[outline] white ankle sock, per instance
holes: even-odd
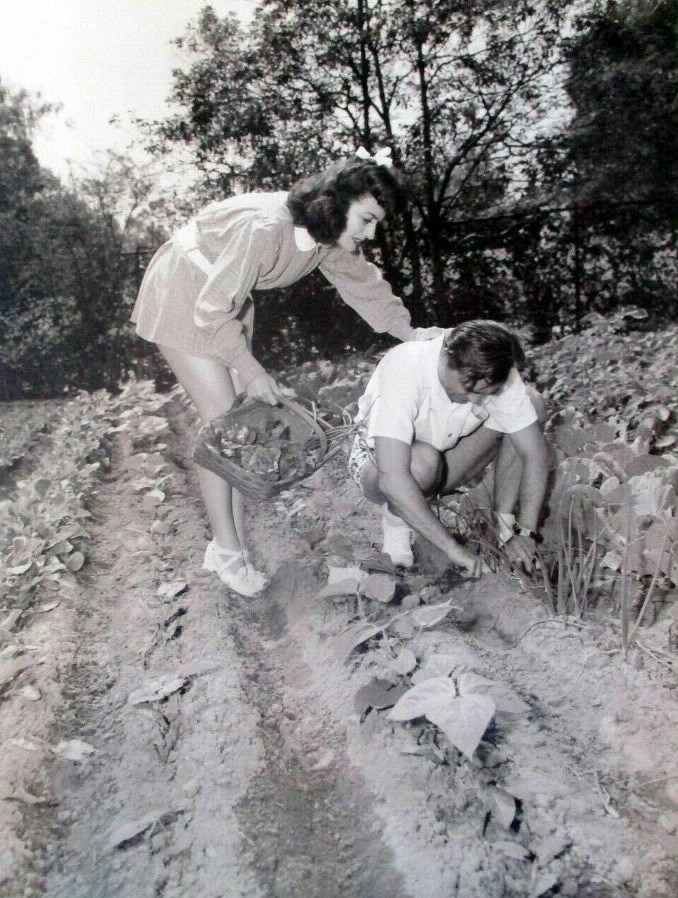
[[[498,543],[500,548],[514,536],[513,528],[515,524],[516,520],[515,516],[511,513],[505,512],[495,512],[494,515],[498,530]]]
[[[390,556],[393,562],[410,568],[414,561],[411,545],[411,539],[412,531],[404,521],[389,511],[387,506],[383,504],[382,509],[383,551]]]

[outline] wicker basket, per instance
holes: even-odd
[[[200,428],[192,455],[195,462],[226,480],[248,498],[267,499],[308,477],[323,464],[338,447],[336,437],[345,435],[346,427],[331,427],[320,415],[310,413],[299,404],[284,398],[277,407],[259,402],[249,402],[239,405]]]

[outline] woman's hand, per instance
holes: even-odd
[[[282,391],[274,379],[267,374],[258,376],[248,384],[245,389],[246,393],[248,399],[261,401],[271,405],[277,405],[282,395]]]
[[[435,326],[413,329],[411,337],[408,339],[411,341],[426,341],[434,339],[446,332],[446,329]]]

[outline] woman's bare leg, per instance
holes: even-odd
[[[206,423],[229,410],[234,403],[236,395],[228,367],[216,359],[193,357],[181,350],[159,345],[159,348],[179,382],[195,405],[202,422]],[[235,551],[245,548],[244,503],[242,495],[216,474],[198,466],[198,477],[204,504],[211,527],[214,541],[222,548]]]

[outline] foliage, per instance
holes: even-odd
[[[90,394],[84,392],[55,409],[50,417],[48,443],[52,449],[44,453],[38,470],[19,482],[12,498],[0,501],[0,557],[5,575],[0,586],[0,603],[5,613],[27,610],[50,592],[72,593],[77,581],[77,574],[86,562],[89,512],[86,500],[94,489],[98,478],[106,473],[110,434],[133,427],[135,441],[140,445],[151,437],[157,438],[159,422],[166,428],[166,421],[152,414],[167,400],[155,393],[152,384],[131,381],[118,398],[103,391]]]
[[[678,573],[678,419],[676,359],[678,330],[675,326],[660,332],[635,330],[648,316],[638,309],[626,309],[608,319],[591,315],[587,330],[532,351],[529,358],[536,382],[552,413],[546,430],[554,447],[553,477],[542,531],[545,539],[532,585],[555,613],[584,616],[589,610],[612,612],[621,620],[623,645],[626,649],[642,624],[655,622],[675,600]],[[465,494],[458,510],[470,531],[488,542],[490,493],[485,483]]]
[[[542,530],[545,538],[536,572],[527,579],[536,595],[555,613],[580,616],[593,612],[611,614],[622,622],[622,642],[627,645],[638,636],[638,628],[662,618],[675,600],[678,577],[678,456],[678,418],[676,356],[678,348],[678,329],[674,326],[661,331],[643,330],[650,322],[644,311],[627,307],[611,317],[589,316],[586,330],[528,351],[528,371],[545,399],[551,416],[546,430],[554,452],[553,476]],[[299,395],[325,406],[349,406],[360,396],[378,356],[367,358],[358,356],[340,362],[306,363],[285,378]],[[497,547],[491,515],[491,487],[488,481],[446,500],[441,510],[444,522],[465,536],[479,542],[494,564],[507,564]],[[377,631],[356,631],[357,644],[347,635],[349,650]]]
[[[183,110],[157,127],[157,146],[166,148],[177,142],[194,146],[209,184],[221,194],[244,188],[285,188],[300,174],[317,169],[319,162],[352,152],[360,142],[370,149],[384,142],[394,147],[396,161],[409,172],[414,190],[416,218],[405,214],[396,240],[382,234],[380,253],[387,275],[398,286],[407,284],[417,317],[441,310],[437,301],[450,292],[445,288],[456,262],[452,223],[459,212],[493,207],[525,189],[526,163],[543,133],[546,109],[553,106],[555,52],[561,14],[558,4],[541,4],[538,13],[530,3],[394,3],[381,0],[342,1],[335,4],[266,0],[257,12],[250,32],[244,34],[233,19],[219,20],[208,7],[180,45],[195,59],[186,71],[177,72],[173,99]],[[432,290],[432,297],[424,301],[424,288]]]
[[[32,148],[32,133],[35,125],[50,107],[36,105],[25,91],[12,95],[0,82],[0,312],[10,307],[21,286],[24,275],[24,267],[32,259],[32,247],[29,239],[31,214],[35,204],[50,181],[41,170]]]
[[[58,395],[66,390],[116,385],[129,363],[132,352],[132,331],[129,320],[133,297],[135,250],[147,240],[157,241],[161,235],[147,208],[152,184],[148,176],[122,155],[109,153],[104,167],[66,188],[47,171],[40,168],[31,149],[31,126],[49,107],[36,108],[26,94],[12,95],[0,86],[0,140],[5,150],[0,156],[0,334],[3,348],[0,360],[0,394],[5,398]]]
[[[556,607],[560,611],[582,614],[588,603],[611,599],[620,611],[625,645],[633,634],[629,621],[632,612],[637,623],[655,618],[678,584],[678,537],[676,489],[678,485],[678,413],[675,359],[678,346],[678,332],[674,326],[661,333],[639,333],[632,328],[644,319],[641,311],[628,309],[607,320],[596,317],[578,340],[575,355],[573,338],[566,338],[548,354],[534,358],[542,371],[538,378],[552,403],[562,408],[552,420],[552,431],[557,451],[557,464],[548,517],[544,529],[552,549],[557,546]]]
[[[637,626],[630,630],[630,614],[639,626],[652,600],[656,601],[655,614],[678,582],[678,531],[676,491],[678,484],[678,458],[647,454],[643,432],[650,434],[650,425],[645,425],[632,445],[611,425],[598,425],[592,428],[576,428],[562,424],[554,431],[559,459],[551,500],[551,513],[543,525],[549,548],[557,547],[556,609],[560,612],[582,615],[588,604],[610,597],[621,613],[623,643],[626,648]]]
[[[675,362],[678,332],[675,324],[655,331],[647,312],[627,306],[607,318],[593,313],[583,322],[588,325],[581,333],[568,335],[545,346],[531,349],[527,357],[537,385],[555,411],[572,410],[578,422],[611,424],[627,437],[642,437],[647,451],[662,453],[678,443]]]
[[[678,56],[676,44],[678,10],[672,0],[626,0],[622,3],[596,0],[575,21],[575,33],[566,53],[569,69],[566,87],[575,109],[575,115],[567,136],[568,164],[574,197],[578,203],[603,200],[652,202],[652,206],[633,210],[646,223],[655,223],[658,217],[675,221],[678,208],[678,171],[675,150],[675,135],[678,128]]]

